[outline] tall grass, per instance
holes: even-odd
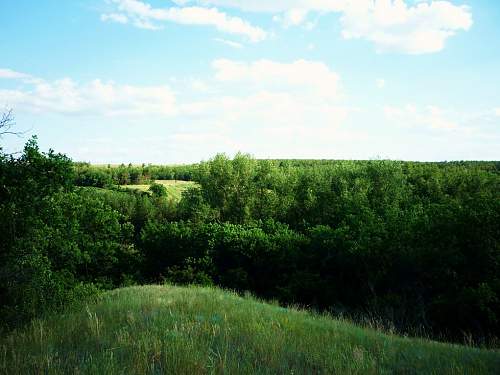
[[[500,353],[462,346],[450,345],[419,339],[404,338],[353,325],[347,322],[292,309],[262,303],[250,297],[242,298],[232,293],[213,288],[160,286],[122,288],[105,294],[98,301],[78,311],[65,313],[34,321],[27,327],[10,333],[0,341],[0,373],[5,374],[24,374],[28,373],[63,374],[203,374],[207,373],[248,374],[309,374],[314,373],[339,374],[500,374]]]

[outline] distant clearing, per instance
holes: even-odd
[[[180,200],[182,192],[189,188],[197,185],[196,183],[191,181],[173,180],[155,180],[155,183],[163,185],[167,189],[168,197],[169,197],[175,200]],[[141,185],[121,185],[122,189],[123,188],[134,190],[138,190],[148,192],[151,184],[143,184]]]

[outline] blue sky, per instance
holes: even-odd
[[[206,159],[218,152],[248,152],[257,157],[361,159],[384,158],[411,160],[500,160],[500,3],[495,1],[361,0],[95,0],[81,1],[39,0],[5,0],[0,6],[0,107],[14,108],[18,130],[28,130],[24,138],[4,137],[0,142],[5,151],[19,151],[29,134],[37,134],[42,149],[52,148],[77,160],[99,163],[185,163]]]

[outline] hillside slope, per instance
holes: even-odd
[[[212,288],[157,286],[122,288],[105,294],[96,302],[78,312],[56,315],[48,319],[35,321],[23,330],[11,333],[0,341],[0,372],[5,374],[28,373],[156,374],[241,373],[290,373],[377,374],[384,373],[463,374],[500,373],[500,353],[427,341],[397,337],[358,327],[345,322],[290,309],[286,309]]]

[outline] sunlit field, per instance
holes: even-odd
[[[196,183],[190,181],[172,180],[155,180],[154,182],[162,185],[166,188],[167,192],[167,196],[177,201],[180,200],[182,193],[188,188],[196,186]],[[149,184],[143,184],[139,185],[121,185],[122,189],[123,188],[148,192],[151,185]]]

